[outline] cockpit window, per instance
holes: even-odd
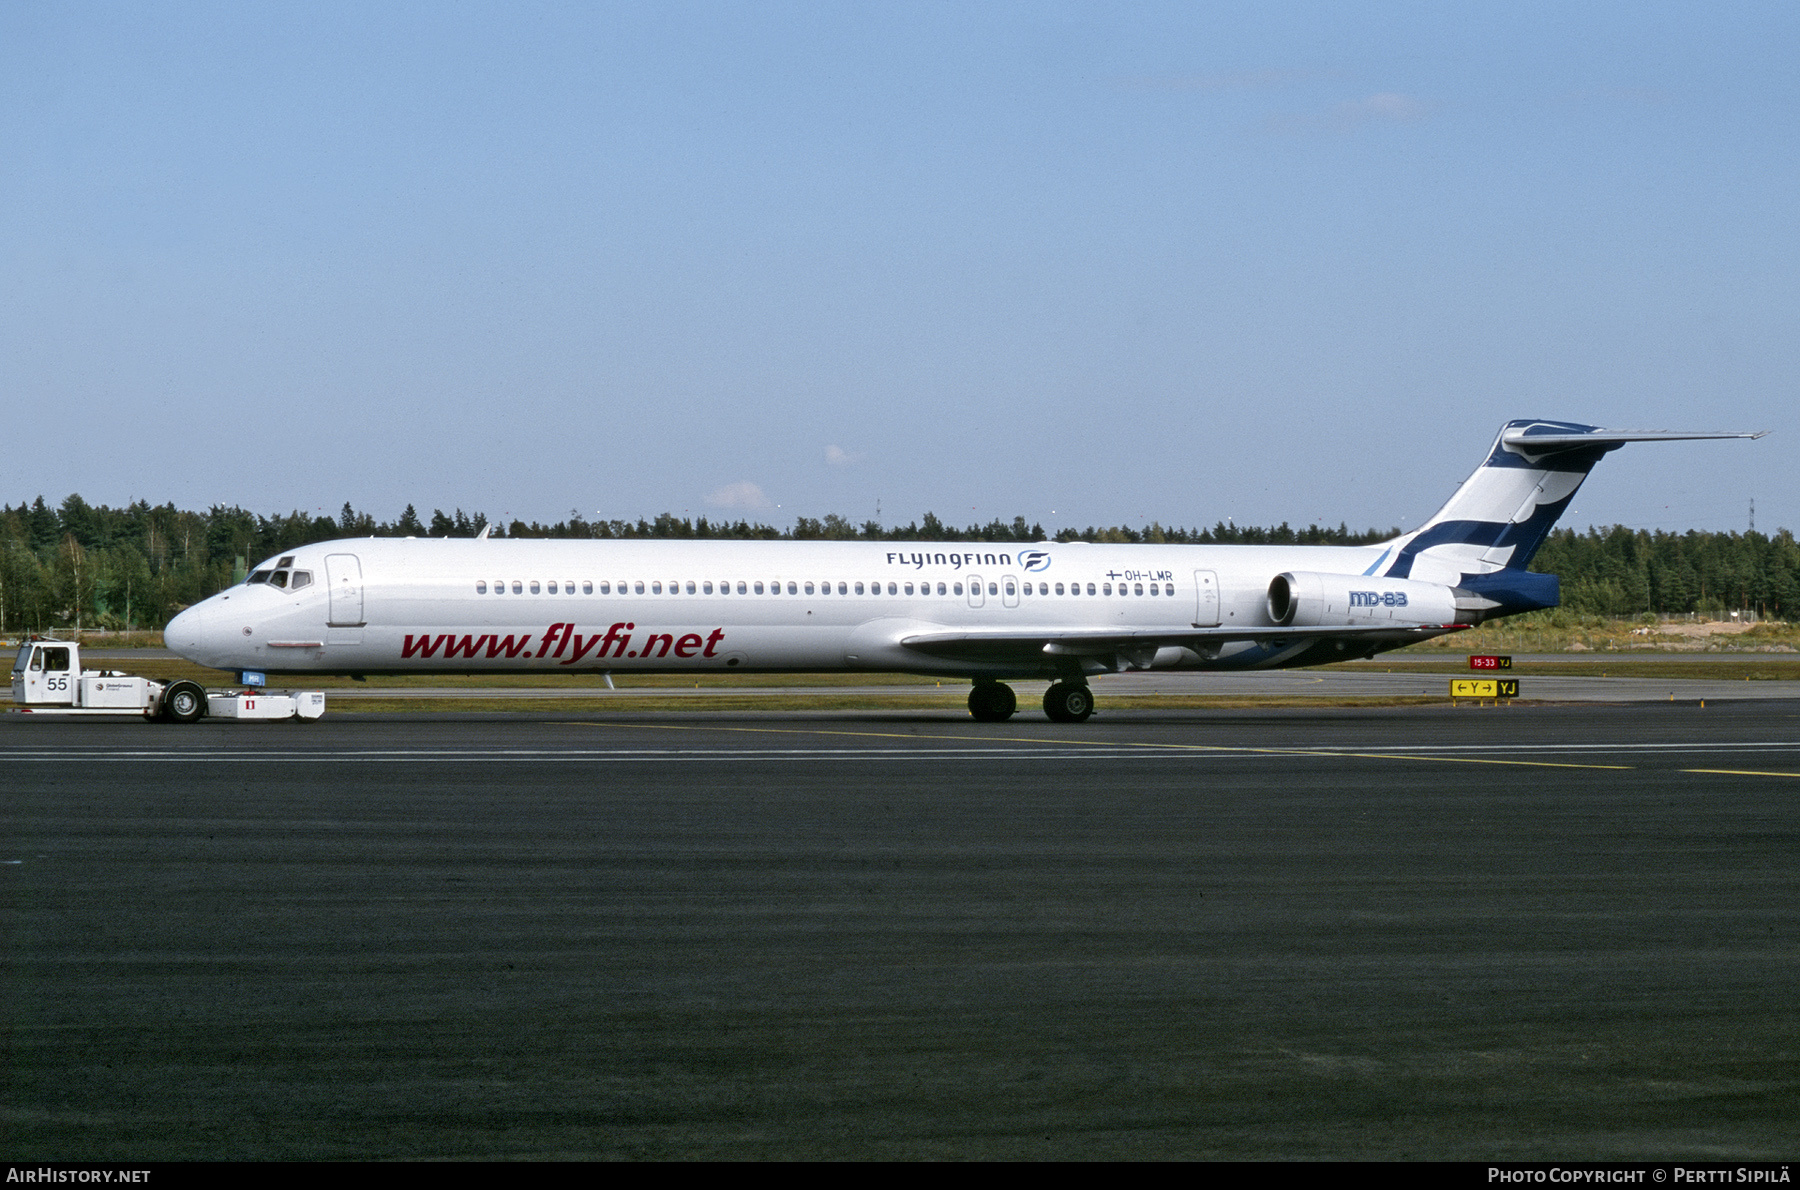
[[[289,576],[289,571],[285,570],[277,570],[269,579],[270,585],[279,588],[286,588]]]
[[[313,578],[311,572],[303,571],[293,571],[290,583],[291,589],[299,589],[311,585]]]
[[[248,584],[258,584],[268,582],[271,574],[270,570],[258,570],[250,575],[247,581]]]
[[[283,556],[277,563],[277,568],[290,568],[294,562],[294,556]]]

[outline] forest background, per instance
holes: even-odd
[[[1345,527],[1248,527],[1222,522],[1207,530],[1162,526],[1061,529],[1051,534],[1021,518],[956,529],[930,513],[902,527],[840,517],[801,518],[785,529],[761,523],[680,518],[666,513],[652,520],[586,520],[576,513],[557,523],[491,524],[486,516],[437,510],[424,522],[411,505],[393,522],[381,522],[346,503],[337,518],[294,512],[266,517],[238,507],[215,506],[203,513],[140,501],[123,508],[91,505],[73,493],[54,508],[43,499],[0,509],[0,635],[66,628],[160,628],[179,610],[242,579],[247,564],[311,542],[362,536],[474,537],[487,527],[491,537],[621,539],[911,540],[1028,542],[1045,540],[1162,544],[1365,544],[1398,535],[1401,529],[1352,531]],[[1562,576],[1563,613],[1612,617],[1679,616],[1721,619],[1733,612],[1758,619],[1783,619],[1800,600],[1800,551],[1792,532],[1669,532],[1616,526],[1552,532],[1530,569]]]

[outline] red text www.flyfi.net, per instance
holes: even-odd
[[[592,660],[623,658],[658,659],[674,656],[682,659],[714,657],[725,634],[722,628],[714,628],[704,637],[697,633],[650,633],[643,638],[641,645],[633,646],[634,622],[615,622],[603,633],[580,634],[573,623],[553,623],[539,639],[535,652],[531,647],[534,635],[526,634],[405,634],[402,646],[401,659],[498,659],[551,659],[562,665],[572,665],[591,656]]]

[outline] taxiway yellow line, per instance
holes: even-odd
[[[1686,773],[1721,775],[1739,775],[1796,778],[1800,778],[1800,773],[1792,772],[1741,770],[1692,769],[1679,770]]]
[[[836,729],[789,729],[766,727],[738,727],[656,724],[597,723],[580,725],[613,728],[653,728],[676,731],[710,731],[758,734],[788,734],[890,739],[955,741],[960,743],[1001,742],[1087,746],[1103,748],[1136,748],[1165,751],[1192,751],[1227,754],[1316,756],[1444,763],[1628,771],[1636,766],[1590,764],[1380,753],[1368,753],[1313,749],[1265,748],[1126,741],[1083,740],[1063,738],[975,736],[863,731]]]

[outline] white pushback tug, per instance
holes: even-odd
[[[324,713],[324,691],[270,692],[254,689],[209,691],[197,682],[184,679],[167,682],[110,670],[82,670],[79,642],[34,638],[25,642],[18,652],[11,675],[12,698],[18,713],[76,716],[134,716],[188,724],[207,716],[243,720],[317,719]]]

